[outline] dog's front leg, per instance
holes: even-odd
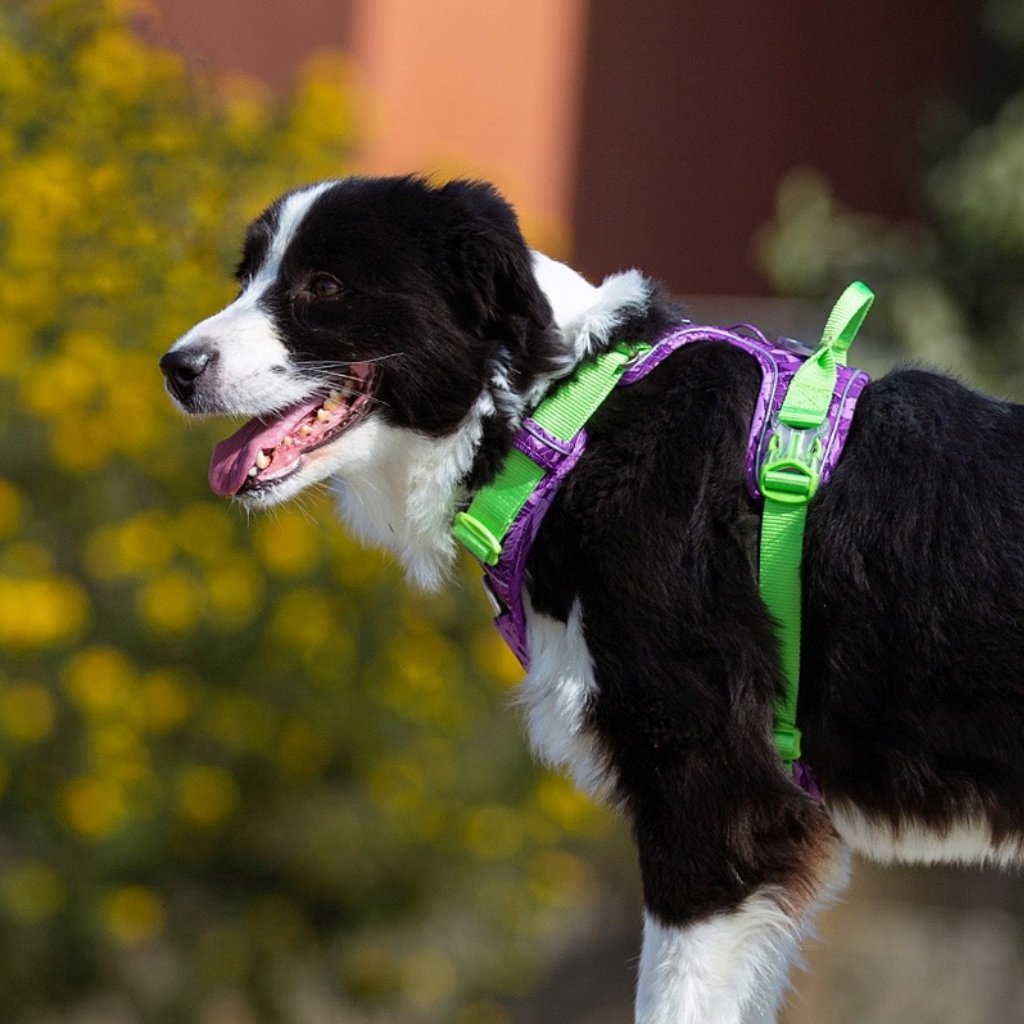
[[[636,1006],[636,1024],[774,1024],[791,966],[799,957],[799,945],[818,906],[845,883],[846,854],[818,808],[805,807],[803,815],[790,813],[780,807],[776,834],[737,834],[735,825],[720,833],[724,842],[697,849],[686,834],[685,818],[656,825],[637,823],[645,901],[644,932]]]
[[[791,963],[796,959],[801,925],[782,909],[772,895],[766,893],[751,896],[739,908],[685,925],[665,924],[650,912],[645,912],[642,954],[636,1004],[636,1024],[774,1024]]]

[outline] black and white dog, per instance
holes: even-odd
[[[759,595],[756,565],[760,510],[747,493],[743,456],[761,372],[751,356],[725,343],[686,345],[639,383],[613,392],[590,423],[590,445],[555,500],[530,556],[526,589],[531,670],[522,686],[532,744],[545,761],[567,767],[581,786],[622,806],[636,835],[646,908],[636,1012],[641,1024],[750,1024],[774,1020],[799,941],[816,906],[844,881],[847,847],[884,860],[1012,864],[1024,862],[1024,408],[979,395],[940,375],[909,369],[893,372],[864,390],[839,468],[810,505],[802,568],[804,607],[800,718],[805,755],[825,794],[817,804],[789,779],[772,744],[773,701],[782,684],[772,623]],[[239,297],[181,338],[161,361],[170,392],[185,412],[255,417],[215,450],[209,476],[214,490],[255,507],[280,503],[315,482],[332,480],[342,517],[362,539],[395,552],[413,582],[432,589],[444,582],[455,557],[452,517],[498,471],[523,416],[574,366],[624,339],[650,342],[683,318],[680,310],[637,270],[614,275],[598,286],[525,246],[512,210],[489,185],[355,178],[313,185],[284,195],[250,226],[238,272]]]

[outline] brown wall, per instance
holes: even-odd
[[[220,72],[245,73],[279,87],[287,86],[299,65],[316,49],[347,49],[350,44],[352,14],[357,0],[245,0],[241,4],[220,0],[155,0],[155,34],[165,43],[181,50],[198,62]]]
[[[423,171],[491,177],[516,203],[534,241],[565,256],[568,236],[574,262],[594,278],[629,264],[642,267],[683,294],[759,294],[767,290],[751,256],[751,236],[771,215],[778,182],[793,167],[819,168],[851,207],[896,218],[914,214],[914,130],[926,101],[948,89],[971,59],[968,41],[977,0],[862,0],[860,4],[747,0],[528,0],[248,0],[244,5],[210,0],[157,0],[165,38],[209,62],[216,70],[245,71],[282,86],[310,51],[330,46],[353,52],[366,92],[360,168],[376,173]]]
[[[595,276],[635,262],[684,293],[758,293],[766,290],[750,256],[750,234],[771,216],[775,191],[782,176],[793,167],[819,168],[834,185],[840,199],[861,210],[900,218],[914,213],[914,132],[924,102],[950,85],[964,66],[972,4],[963,0],[867,0],[861,3],[668,0],[591,0],[573,223],[577,264]]]

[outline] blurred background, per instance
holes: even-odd
[[[206,492],[205,462],[224,426],[184,423],[166,400],[155,361],[177,335],[227,301],[243,225],[281,191],[303,181],[355,172],[469,175],[495,180],[517,206],[530,242],[596,278],[634,264],[663,279],[701,321],[746,320],[814,342],[829,303],[851,278],[864,277],[880,296],[857,355],[874,372],[901,358],[927,362],[1006,395],[1024,396],[1024,0],[796,5],[670,0],[303,0],[8,1],[0,7],[0,1019],[18,1024],[421,1024],[606,1024],[629,1021],[641,913],[631,849],[622,824],[531,763],[510,696],[520,673],[493,630],[468,564],[459,587],[429,600],[408,591],[391,560],[353,545],[320,498],[251,520]],[[963,1024],[1024,1021],[1024,887],[1015,876],[951,870],[882,870],[858,863],[848,899],[825,915],[787,1010],[786,1024]]]

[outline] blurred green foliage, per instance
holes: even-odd
[[[565,904],[585,898],[592,871],[574,850],[603,831],[608,821],[563,780],[534,772],[501,690],[519,677],[472,587],[429,602],[410,594],[393,566],[345,538],[322,498],[251,522],[207,493],[204,468],[216,435],[177,416],[164,394],[155,361],[177,335],[231,298],[230,272],[246,221],[284,188],[344,172],[354,120],[346,64],[328,56],[312,62],[287,102],[275,105],[251,82],[204,83],[132,30],[123,2],[53,0],[0,8],[0,1002],[7,1022],[69,1019],[70,1007],[94,1007],[93,1019],[148,1022],[259,1022],[366,1019],[502,1024],[501,994],[517,992]]]
[[[958,103],[937,104],[922,114],[918,140],[923,169],[920,193],[925,217],[914,224],[889,224],[880,218],[844,209],[835,199],[824,176],[812,171],[793,172],[779,190],[776,219],[761,237],[761,262],[777,292],[810,298],[833,298],[851,279],[862,278],[879,294],[868,327],[872,335],[894,341],[901,356],[941,367],[969,380],[1024,398],[1024,5],[1018,0],[991,0],[979,8],[980,60]]]

